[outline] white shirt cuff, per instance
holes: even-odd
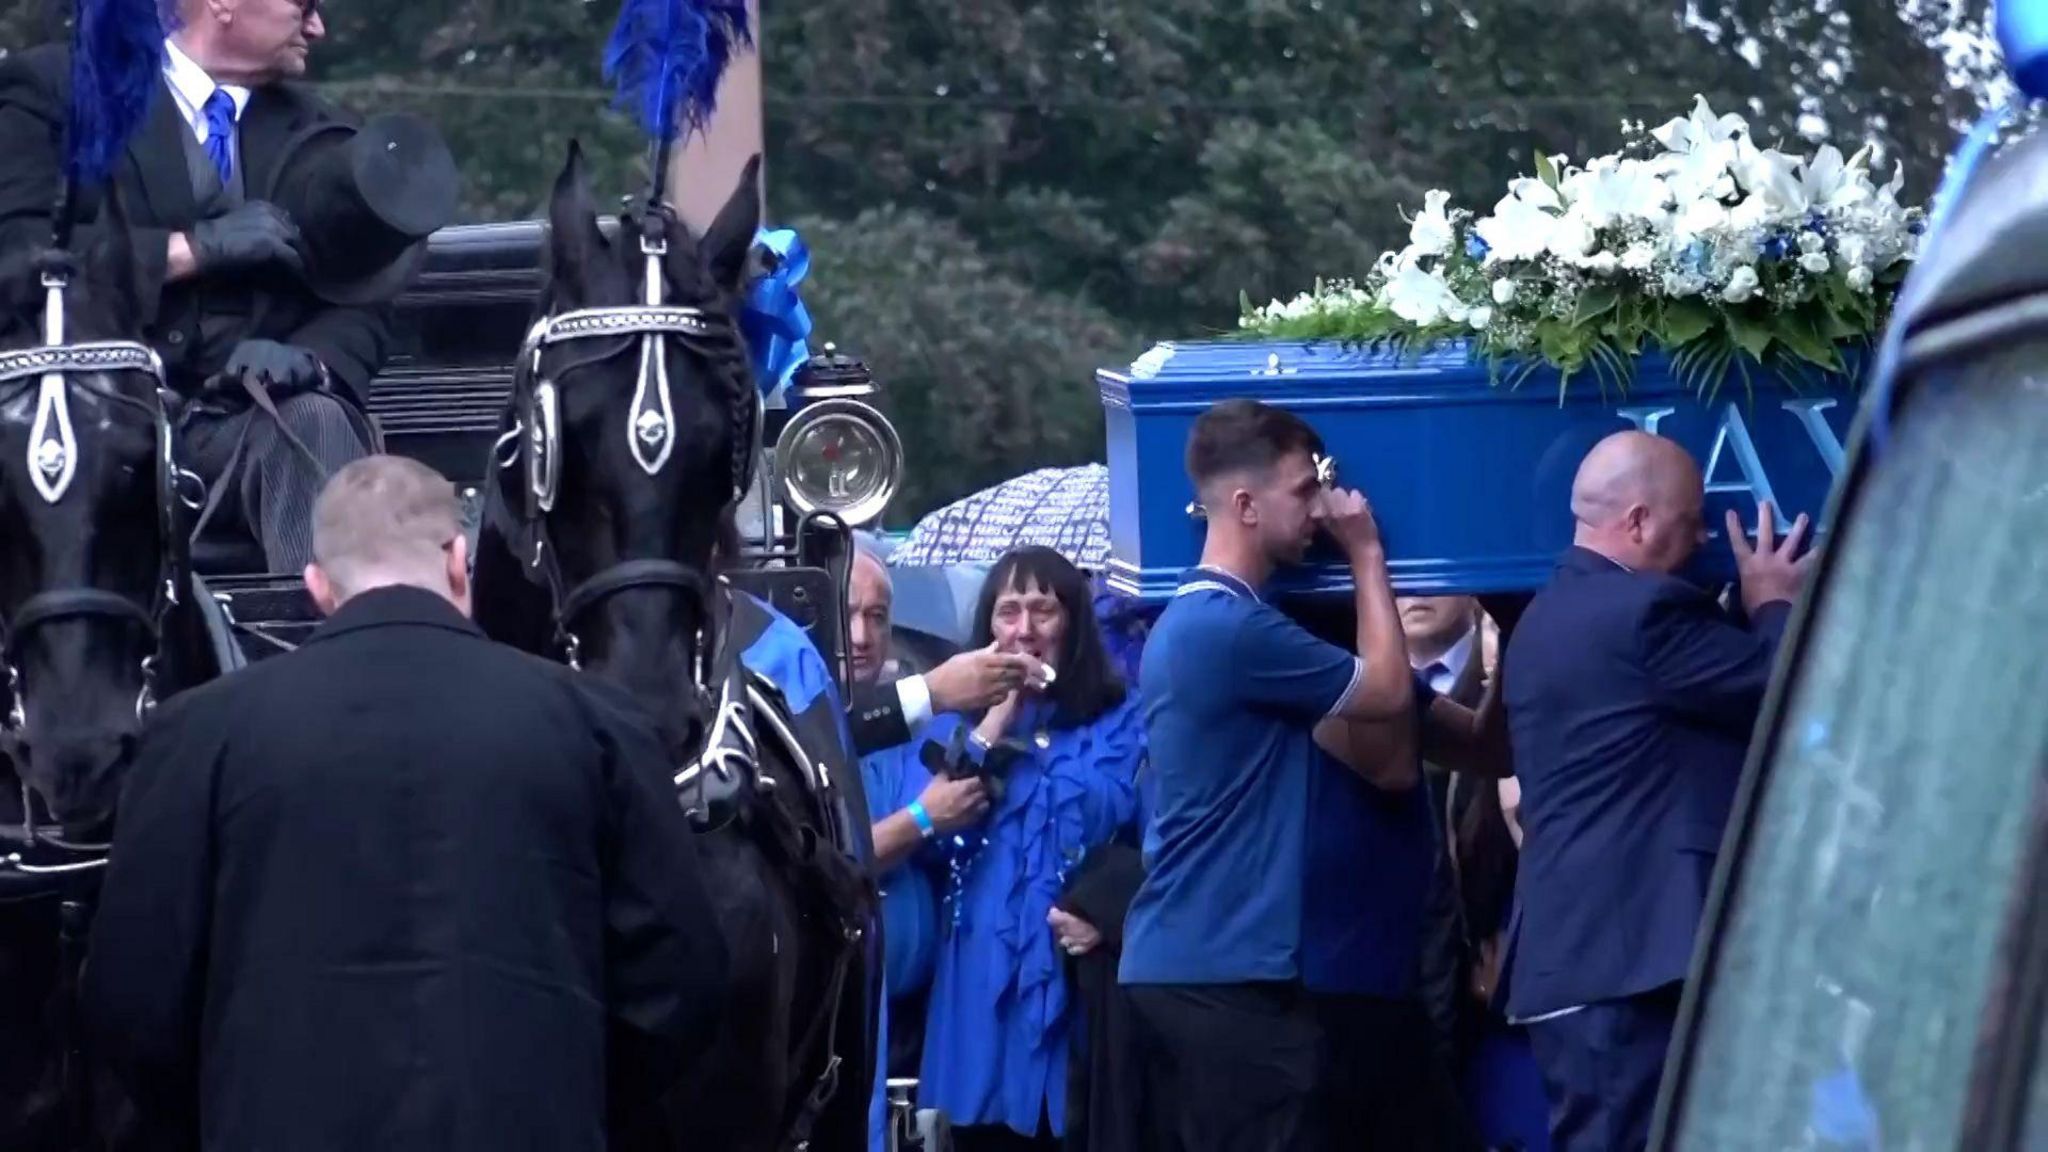
[[[922,674],[899,679],[896,683],[900,704],[906,727],[914,732],[931,719],[932,703],[929,688]]]

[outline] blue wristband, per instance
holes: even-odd
[[[929,839],[935,836],[937,831],[926,809],[920,801],[913,801],[906,809],[919,829],[922,837]]]

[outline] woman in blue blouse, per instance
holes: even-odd
[[[948,1115],[960,1152],[1010,1148],[1056,1148],[1065,1128],[1066,1082],[1072,1015],[1063,960],[1100,944],[1093,927],[1054,909],[1068,874],[1089,849],[1108,841],[1137,817],[1135,779],[1144,746],[1136,702],[1110,667],[1095,622],[1086,577],[1057,552],[1036,547],[1012,551],[995,565],[982,588],[972,644],[1032,654],[1053,670],[1050,684],[1018,692],[980,718],[975,732],[991,749],[984,757],[996,796],[989,816],[976,832],[954,838],[940,930],[945,933],[931,989],[919,1101]]]

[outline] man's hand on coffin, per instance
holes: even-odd
[[[1328,488],[1319,492],[1316,498],[1320,504],[1320,522],[1323,528],[1344,551],[1347,557],[1357,559],[1361,554],[1371,554],[1382,546],[1379,531],[1369,502],[1359,491],[1341,488]]]
[[[208,273],[245,270],[278,264],[300,274],[303,270],[299,230],[286,213],[274,204],[259,200],[246,202],[223,214],[194,224],[188,234],[197,271]]]
[[[223,372],[208,381],[209,392],[229,399],[245,395],[241,381],[248,379],[262,385],[275,403],[290,396],[320,388],[325,383],[326,374],[317,356],[303,347],[264,339],[248,339],[235,347]]]
[[[1815,554],[1799,555],[1809,524],[1808,517],[1802,513],[1795,520],[1782,541],[1777,541],[1773,510],[1769,502],[1758,506],[1756,540],[1752,546],[1735,511],[1729,510],[1726,515],[1726,526],[1731,549],[1736,559],[1744,609],[1752,619],[1763,605],[1776,601],[1795,601],[1802,588]]]

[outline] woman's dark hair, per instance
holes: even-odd
[[[1037,545],[1010,550],[994,565],[983,584],[974,618],[971,648],[986,648],[993,640],[992,620],[997,600],[1004,591],[1040,589],[1053,594],[1064,610],[1066,619],[1060,656],[1054,666],[1056,677],[1047,695],[1055,705],[1053,726],[1064,729],[1086,725],[1123,702],[1127,688],[1111,666],[1093,610],[1093,598],[1087,577],[1058,551]]]

